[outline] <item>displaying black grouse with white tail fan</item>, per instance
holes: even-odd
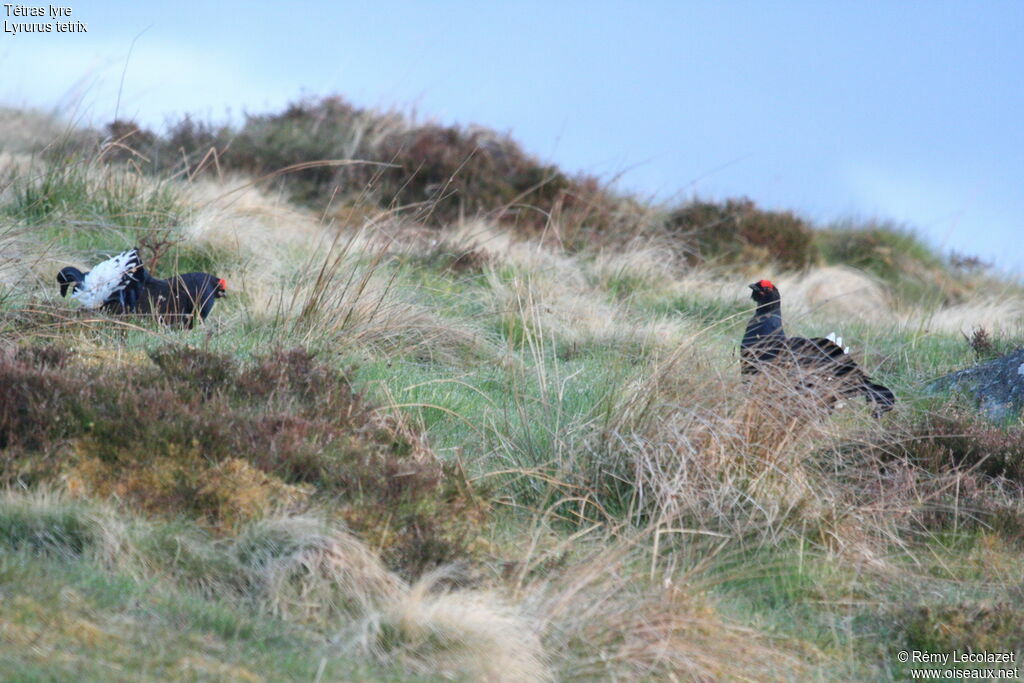
[[[192,272],[165,279],[155,278],[146,271],[135,248],[103,261],[86,274],[73,267],[65,267],[56,275],[62,297],[67,295],[68,288],[72,289],[72,296],[89,309],[101,308],[112,313],[128,313],[151,314],[166,324],[181,324],[191,329],[197,318],[204,321],[213,308],[215,300],[226,295],[227,281],[207,273]]]
[[[809,390],[823,394],[822,398],[831,404],[838,398],[860,395],[873,404],[873,412],[876,417],[893,408],[896,400],[893,392],[883,385],[873,382],[859,367],[842,344],[842,339],[833,335],[820,338],[787,337],[783,329],[781,313],[781,298],[777,287],[767,280],[761,280],[749,285],[752,291],[751,297],[758,305],[747,326],[741,345],[741,373],[749,375],[759,373],[769,368],[777,368],[798,373],[800,383]]]
[[[103,261],[85,274],[75,267],[65,267],[57,275],[61,296],[67,296],[67,290],[71,287],[73,298],[79,301],[86,309],[97,309],[105,306],[109,309],[113,306],[129,307],[126,297],[125,290],[138,282],[138,273],[142,266],[137,249],[130,249]]]

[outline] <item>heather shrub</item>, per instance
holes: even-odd
[[[2,477],[5,483],[12,483],[27,474],[20,466],[29,464],[20,457],[29,451],[41,450],[70,430],[69,423],[78,420],[79,403],[75,399],[83,389],[81,383],[66,376],[62,371],[62,366],[66,361],[66,353],[55,346],[42,350],[23,349],[15,354],[0,354],[0,445],[3,461]],[[46,362],[51,357],[61,359],[56,363]]]
[[[129,119],[117,119],[105,125],[101,131],[95,131],[87,138],[89,144],[65,149],[73,150],[78,156],[86,156],[98,150],[100,158],[104,161],[122,162],[137,170],[192,177],[198,172],[207,168],[216,172],[223,170],[219,166],[219,153],[231,146],[234,133],[230,128],[198,120],[188,114],[179,120],[170,123],[166,133],[161,135]]]
[[[258,115],[248,115],[237,137],[238,146],[232,152],[240,165],[268,172],[289,165],[316,160],[354,158],[366,146],[373,146],[376,135],[365,135],[370,129],[368,117],[378,118],[383,131],[385,115],[378,117],[371,112],[354,106],[339,97],[305,99],[291,103],[282,112]],[[311,169],[300,176],[314,181],[325,182],[330,180],[333,172],[329,169]]]
[[[351,182],[357,189],[367,185],[381,206],[425,205],[420,212],[428,223],[448,225],[463,216],[472,217],[488,213],[495,219],[533,230],[541,228],[548,222],[545,215],[571,188],[571,181],[554,166],[543,164],[526,155],[512,139],[484,129],[464,129],[426,124],[386,137],[374,158],[396,165],[379,171],[371,167],[356,166],[339,170],[339,180]]]
[[[260,177],[275,178],[297,201],[320,209],[331,208],[334,216],[367,215],[367,204],[379,210],[401,210],[427,226],[440,227],[468,217],[484,216],[529,234],[538,234],[552,226],[563,246],[582,247],[595,235],[608,241],[640,208],[609,191],[598,179],[587,176],[572,177],[526,153],[511,137],[484,128],[420,124],[403,116],[358,108],[337,96],[296,101],[279,113],[248,115],[238,129],[201,123],[188,116],[170,126],[167,136],[159,137],[131,122],[115,121],[107,126],[107,140],[121,141],[109,146],[108,157],[158,171],[182,172],[191,177],[200,172],[240,171]]]
[[[908,648],[933,652],[975,651],[1005,652],[1024,649],[1024,611],[1013,601],[999,602],[980,602],[933,606],[908,606],[897,612],[894,619],[900,625],[905,644]]]
[[[156,515],[193,517],[213,529],[226,530],[274,510],[301,511],[312,505],[326,505],[381,550],[386,560],[411,573],[463,554],[484,520],[484,506],[460,470],[441,463],[409,428],[377,410],[354,391],[345,374],[320,363],[304,350],[270,353],[246,365],[224,355],[171,345],[151,352],[153,363],[110,369],[69,362],[51,349],[11,354],[0,359],[0,436],[3,483],[41,483],[63,479],[73,491],[118,497]]]
[[[864,496],[888,500],[889,506],[902,508],[908,528],[931,535],[938,531],[984,530],[1016,544],[1024,539],[1024,507],[1021,496],[1024,489],[1024,435],[1020,426],[1001,427],[960,406],[946,405],[935,411],[918,413],[902,425],[894,425],[867,435],[839,451],[843,460],[862,463],[852,469],[869,473]]]
[[[146,164],[149,160],[147,155],[152,153],[156,148],[158,141],[157,135],[150,130],[142,128],[135,122],[129,120],[117,119],[106,125],[104,131],[106,135],[102,155],[105,159],[113,161],[132,162],[139,164]]]
[[[693,264],[707,263],[772,262],[787,268],[800,269],[813,265],[817,258],[813,229],[808,222],[788,211],[768,211],[758,208],[752,200],[743,198],[727,200],[723,203],[696,200],[675,209],[667,217],[667,227],[670,233],[680,240],[687,259]]]
[[[218,126],[186,115],[169,126],[165,139],[157,139],[152,152],[151,162],[159,168],[181,170],[191,177],[197,172],[206,168],[219,173],[222,169],[219,162],[220,153],[232,144],[232,131],[226,126]]]
[[[1018,426],[1001,427],[972,412],[956,407],[947,407],[939,411],[923,414],[911,429],[908,437],[893,444],[887,444],[887,448],[907,457],[920,466],[932,472],[944,472],[950,469],[969,470],[992,477],[1004,477],[1018,484],[1024,484],[1024,427]]]

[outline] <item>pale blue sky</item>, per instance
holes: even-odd
[[[1024,193],[1017,187],[1024,175],[1024,1],[758,2],[448,1],[342,2],[230,2],[208,3],[72,2],[73,18],[88,23],[88,34],[0,35],[0,102],[53,108],[81,99],[80,116],[98,124],[113,118],[122,71],[133,38],[140,34],[128,63],[120,103],[120,114],[154,125],[187,111],[214,119],[276,109],[300,95],[341,94],[359,105],[410,110],[445,122],[476,123],[512,133],[530,151],[565,168],[612,177],[623,172],[620,186],[661,198],[749,196],[768,208],[790,208],[820,223],[850,215],[904,220],[941,246],[980,255],[1024,272]]]

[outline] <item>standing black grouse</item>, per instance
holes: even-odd
[[[873,405],[873,414],[877,417],[894,407],[896,399],[892,391],[883,385],[875,383],[861,370],[842,344],[842,339],[831,335],[821,338],[787,337],[783,329],[781,313],[781,298],[777,287],[767,280],[761,280],[749,285],[757,307],[747,326],[741,345],[741,372],[746,375],[757,374],[768,368],[782,368],[800,375],[804,387],[816,393],[827,394],[822,396],[830,405],[840,398],[861,395]]]
[[[65,267],[56,275],[61,294],[66,297],[69,287],[73,297],[90,309],[100,308],[112,313],[137,313],[153,315],[166,324],[182,324],[191,329],[197,316],[203,321],[208,316],[216,300],[226,295],[227,281],[207,273],[195,272],[174,276],[166,280],[153,277],[145,269],[136,249],[131,249],[100,263],[86,274],[73,267]]]

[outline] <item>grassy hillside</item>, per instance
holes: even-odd
[[[161,136],[120,121],[102,132],[73,129],[27,111],[0,114],[0,673],[35,681],[82,675],[88,680],[609,679],[867,680],[906,677],[898,650],[1024,652],[1021,564],[1024,559],[1024,425],[986,423],[964,397],[927,393],[927,381],[1021,340],[1024,291],[972,263],[947,260],[907,230],[878,222],[814,226],[793,213],[763,211],[745,199],[655,206],[536,161],[504,136],[356,110],[340,101],[323,99],[220,129],[186,119]],[[779,284],[789,332],[819,336],[838,329],[863,367],[898,394],[899,407],[877,422],[859,402],[829,415],[780,381],[741,382],[736,348],[752,306],[746,283],[764,276]],[[207,323],[189,331],[86,311],[59,297],[54,274],[66,264],[87,268],[107,254],[136,245],[157,275],[204,269],[229,282]]]

